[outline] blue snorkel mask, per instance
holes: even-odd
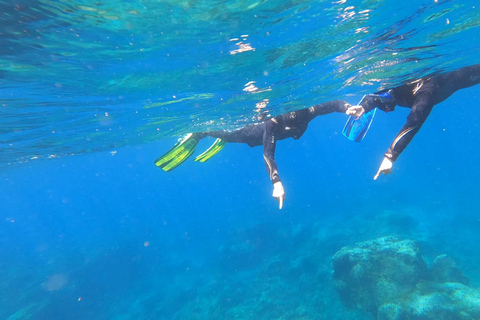
[[[396,105],[395,100],[393,95],[393,91],[394,90],[390,89],[388,91],[381,93],[377,94],[373,94],[370,96],[374,96],[379,99],[381,103],[382,104],[377,107],[380,109],[384,111],[385,112],[390,112],[395,110]]]

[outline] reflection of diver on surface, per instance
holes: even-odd
[[[350,104],[342,100],[336,100],[317,105],[313,107],[292,112],[272,118],[257,124],[250,125],[235,131],[215,131],[189,134],[181,140],[169,151],[164,155],[155,161],[156,165],[166,171],[170,171],[174,169],[192,155],[199,140],[207,136],[218,138],[213,145],[205,152],[195,158],[195,161],[205,162],[221,150],[224,146],[226,142],[245,143],[252,147],[263,145],[263,152],[265,164],[270,178],[274,186],[273,195],[279,202],[279,208],[282,208],[285,195],[285,191],[280,179],[274,155],[276,146],[276,141],[288,138],[299,139],[304,133],[308,127],[308,123],[317,116],[337,112],[345,113]]]
[[[347,110],[347,114],[359,117],[365,113],[370,111],[376,107],[386,112],[393,111],[396,105],[404,107],[411,108],[407,121],[387,151],[378,171],[374,177],[376,180],[381,173],[386,174],[391,173],[393,163],[407,146],[421,127],[435,105],[445,100],[458,90],[476,85],[480,83],[480,64],[463,68],[455,71],[436,76],[426,77],[402,86],[387,90],[393,100],[387,101],[380,101],[375,95],[371,95],[369,99],[365,99],[359,106],[352,106]]]

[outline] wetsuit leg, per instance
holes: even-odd
[[[480,64],[472,66],[466,67],[452,72],[437,76],[432,78],[431,81],[436,83],[441,90],[437,90],[435,97],[435,105],[445,100],[458,90],[462,89],[476,85],[480,83]]]
[[[262,123],[257,125],[249,125],[245,127],[238,130],[232,131],[223,131],[225,130],[208,132],[207,131],[207,135],[215,138],[219,138],[229,143],[247,143],[251,147],[258,146],[262,144],[263,135],[265,130],[265,125],[266,124]]]

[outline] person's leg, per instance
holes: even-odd
[[[265,126],[263,122],[262,124],[255,125],[249,125],[245,127],[238,130],[232,131],[228,131],[224,130],[218,131],[206,132],[205,134],[211,137],[219,138],[229,143],[246,143],[251,147],[255,146],[262,145],[263,134],[265,130]]]

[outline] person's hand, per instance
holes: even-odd
[[[384,175],[392,173],[392,168],[393,164],[392,160],[387,157],[384,157],[384,158],[379,168],[379,169],[374,177],[374,180],[376,180],[382,172]]]
[[[365,111],[363,107],[360,105],[356,105],[358,106],[351,106],[346,110],[346,114],[352,116],[356,116],[354,117],[358,118],[363,115]]]
[[[274,188],[272,196],[278,200],[279,202],[279,209],[282,209],[284,200],[285,198],[285,191],[281,181],[278,181],[273,184]]]

